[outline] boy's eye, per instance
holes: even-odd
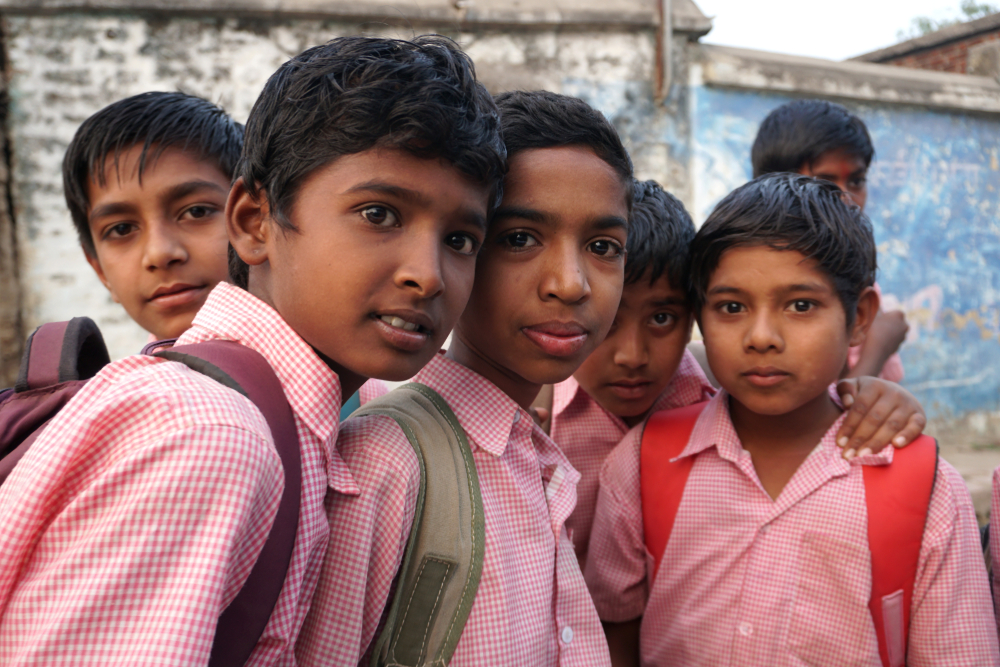
[[[382,206],[369,206],[361,211],[361,214],[368,222],[378,226],[394,226],[397,222],[397,216],[389,209]]]
[[[720,305],[720,310],[727,314],[737,314],[743,311],[743,305],[737,302],[727,302]]]
[[[660,326],[665,326],[674,324],[677,318],[673,314],[665,312],[661,312],[653,315],[652,320],[655,325]]]
[[[529,232],[518,231],[507,234],[499,239],[501,243],[513,249],[517,250],[524,249],[539,245],[538,241]]]
[[[184,212],[189,216],[192,218],[199,219],[209,216],[217,210],[212,207],[200,205],[196,205],[189,208]]]
[[[466,255],[474,255],[478,247],[478,243],[476,239],[469,234],[461,233],[455,233],[446,237],[445,242],[449,247],[461,254]]]
[[[133,232],[136,227],[133,223],[118,223],[107,228],[102,238],[121,238]]]
[[[622,255],[622,246],[616,242],[606,239],[602,239],[593,242],[587,247],[595,254],[602,257],[617,257]]]

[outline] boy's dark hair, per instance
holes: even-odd
[[[495,98],[501,114],[503,136],[510,158],[521,150],[579,145],[588,146],[618,173],[626,187],[626,201],[630,211],[633,203],[633,165],[616,129],[602,114],[580,99],[547,91],[513,91],[500,94]]]
[[[633,284],[646,277],[651,284],[665,274],[673,287],[683,288],[686,284],[690,245],[696,231],[692,220],[682,203],[653,180],[633,182],[634,200],[629,223],[625,272],[625,284]]]
[[[733,191],[718,204],[695,236],[691,246],[690,297],[699,318],[710,279],[725,252],[733,248],[765,245],[778,250],[794,250],[817,262],[820,269],[831,279],[845,310],[848,325],[852,324],[860,292],[873,285],[877,268],[875,243],[871,224],[859,207],[849,202],[835,184],[800,175],[781,173],[759,177]]]
[[[343,37],[306,50],[282,65],[267,81],[248,118],[245,146],[237,171],[251,197],[265,196],[274,222],[288,230],[296,229],[289,217],[299,187],[314,171],[340,157],[379,147],[402,148],[422,158],[441,158],[491,190],[490,213],[499,202],[506,165],[506,150],[500,134],[499,114],[490,94],[477,80],[472,60],[450,39],[429,34],[410,41],[367,37]],[[230,248],[230,277],[236,285],[246,288],[249,268]]]
[[[197,153],[201,159],[214,162],[226,176],[232,177],[239,158],[243,142],[243,125],[233,120],[223,109],[204,99],[178,92],[147,92],[111,104],[91,116],[79,127],[64,156],[63,165],[64,194],[83,249],[92,258],[96,253],[88,219],[89,209],[88,184],[93,179],[103,188],[107,183],[106,160],[111,157],[116,171],[122,153],[137,145],[142,145],[138,168],[140,183],[144,172],[168,147]]]
[[[772,172],[797,172],[804,165],[812,163],[824,153],[836,149],[842,149],[863,159],[867,168],[874,157],[874,147],[864,122],[841,105],[823,100],[810,99],[790,102],[778,107],[771,112],[760,125],[751,153],[754,178]]]

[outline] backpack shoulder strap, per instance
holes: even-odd
[[[653,559],[655,576],[670,536],[674,522],[694,460],[692,456],[675,462],[670,460],[680,455],[687,445],[696,422],[708,401],[704,401],[681,408],[657,412],[650,416],[644,428],[640,448],[640,486],[645,544]]]
[[[928,436],[920,436],[911,444],[894,452],[892,465],[882,466],[862,466],[868,518],[868,533],[872,567],[872,589],[870,609],[878,638],[879,650],[883,665],[887,667],[898,667],[905,664],[912,597],[928,509],[937,471],[938,447],[936,440]]]
[[[17,393],[58,384],[63,382],[90,379],[100,371],[110,360],[104,340],[95,322],[88,317],[77,317],[68,321],[47,323],[40,326],[27,339],[18,376],[14,388]]]
[[[236,342],[217,340],[160,350],[153,355],[182,363],[248,397],[263,414],[268,424],[284,469],[284,490],[270,533],[246,582],[232,602],[220,615],[209,663],[210,667],[238,667],[247,661],[267,625],[284,584],[296,537],[301,493],[301,462],[297,429],[292,411],[279,380],[268,361],[257,352]]]
[[[353,416],[378,415],[393,418],[406,435],[417,456],[421,480],[412,526],[393,599],[383,629],[374,646],[371,665],[402,667],[431,666],[442,667],[450,661],[472,608],[482,569],[485,547],[485,523],[477,471],[466,435],[452,411],[439,394],[423,384],[409,383],[362,406]]]

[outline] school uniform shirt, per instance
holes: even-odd
[[[631,428],[624,421],[604,408],[579,385],[574,377],[553,386],[552,413],[550,431],[551,436],[581,476],[577,489],[577,506],[565,524],[582,566],[585,560],[598,493],[600,469],[609,454]],[[652,406],[651,412],[682,407],[709,399],[715,392],[694,356],[686,349],[675,375]]]
[[[468,436],[478,474],[483,502],[486,534],[484,566],[474,603],[450,667],[510,666],[598,666],[611,664],[606,641],[564,526],[576,500],[577,473],[556,445],[508,395],[477,373],[439,354],[413,379],[437,391],[451,407]],[[302,664],[337,665],[366,663],[406,548],[419,486],[419,468],[413,449],[394,420],[379,415],[347,419],[337,445],[362,491],[357,497],[333,496],[328,498],[331,538],[321,580],[296,650]]]
[[[639,470],[640,431],[632,431],[606,462],[585,574],[602,620],[622,623],[642,616],[640,651],[643,665],[860,665],[880,666],[876,633],[868,607],[872,582],[862,465],[890,465],[895,449],[845,462],[834,439],[843,415],[827,432],[775,501],[763,490],[748,452],[742,448],[729,416],[727,393],[721,392],[705,407],[680,458],[696,457],[657,575],[650,591],[652,559],[644,545]],[[987,666],[1000,664],[992,607],[971,497],[958,471],[941,459],[929,507],[915,583],[907,656],[907,665]]]
[[[182,364],[147,356],[134,356],[108,365],[56,416],[0,489],[3,538],[0,542],[0,665],[134,665],[138,664],[207,665],[218,617],[242,587],[271,529],[284,484],[283,469],[264,417],[248,399]],[[273,309],[243,290],[224,283],[217,286],[178,345],[223,338],[236,341],[261,353],[275,369],[294,414],[300,442],[302,474],[301,506],[296,541],[282,591],[265,630],[247,665],[295,665],[293,647],[315,589],[330,530],[322,504],[329,488],[332,494],[357,495],[358,488],[335,448],[341,397],[339,379]]]

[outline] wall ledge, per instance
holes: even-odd
[[[992,113],[1000,113],[1000,83],[989,77],[921,70],[853,61],[840,62],[706,44],[696,44],[691,47],[698,50],[694,60],[700,64],[702,83],[711,86],[788,93],[803,96],[813,95],[859,101],[917,105],[936,108]]]

